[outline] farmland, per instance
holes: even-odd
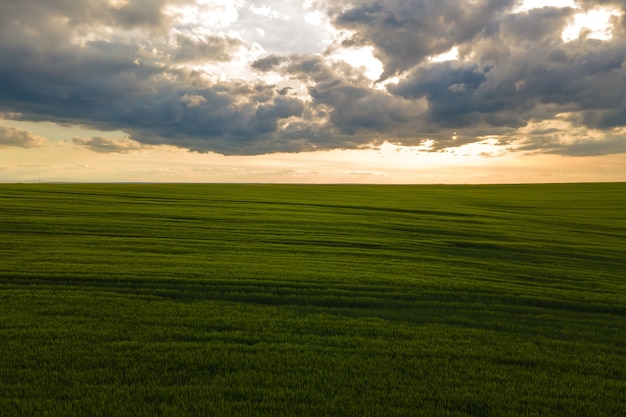
[[[0,416],[33,415],[397,416],[623,416],[626,399],[626,183],[454,186],[103,184],[0,184]]]

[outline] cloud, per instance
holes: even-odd
[[[235,38],[215,36],[203,36],[197,39],[182,35],[177,36],[177,46],[172,55],[173,62],[204,62],[211,61],[222,62],[232,60],[234,54],[243,44],[241,40]]]
[[[612,39],[600,40],[581,37],[567,43],[561,36],[579,9],[548,7],[513,13],[518,0],[478,0],[471,2],[414,0],[343,1],[312,0],[305,3],[270,1],[266,3],[186,0],[102,0],[0,1],[0,112],[22,121],[48,121],[108,131],[121,130],[131,138],[124,142],[104,138],[76,139],[75,143],[99,152],[131,152],[141,145],[171,145],[196,151],[229,154],[251,154],[359,147],[385,142],[418,146],[426,142],[434,152],[492,138],[512,150],[579,155],[623,152],[620,139],[626,125],[626,28],[623,15],[612,17]],[[384,70],[378,83],[367,77],[367,68],[341,61],[342,51],[366,46],[381,62]],[[559,140],[526,128],[538,122],[566,119],[566,124],[555,127]],[[626,9],[625,1],[579,2],[580,7],[591,8],[598,4]],[[437,63],[431,58],[455,48],[459,58]],[[306,12],[328,18],[326,23],[310,24]],[[568,129],[576,129],[575,140],[562,140]],[[601,132],[584,138],[585,131]]]
[[[471,41],[493,27],[499,17],[516,4],[517,0],[477,0],[472,2],[416,0],[411,1],[393,0],[382,0],[374,2],[348,1],[332,2],[333,6],[329,6],[334,25],[351,33],[343,41],[343,45],[372,45],[375,49],[374,55],[382,61],[384,66],[383,80],[408,70],[431,56],[446,52],[454,46]]]
[[[195,95],[185,94],[180,99],[181,103],[183,103],[188,107],[197,107],[202,105],[206,103],[207,101],[204,97],[199,95]]]
[[[489,36],[484,36],[472,43],[459,46],[460,53],[471,58],[460,61],[451,61],[440,63],[423,63],[412,68],[398,84],[389,86],[389,92],[407,98],[424,98],[428,100],[427,124],[438,133],[446,132],[449,138],[452,129],[460,133],[455,142],[433,135],[437,141],[435,148],[455,145],[460,137],[464,143],[475,137],[502,135],[518,137],[515,132],[535,120],[551,120],[567,112],[575,125],[593,129],[611,129],[626,125],[626,105],[619,92],[626,88],[626,50],[622,39],[603,41],[583,39],[565,44],[559,36],[571,12],[567,10],[545,8],[503,18]],[[560,149],[565,153],[566,148],[546,149],[551,152]]]
[[[97,153],[131,153],[145,149],[147,147],[136,141],[125,138],[112,138],[94,137],[86,139],[84,138],[74,137],[72,140],[74,144],[85,147]]]
[[[25,130],[16,129],[12,127],[8,127],[0,126],[0,147],[5,146],[14,146],[20,148],[36,148],[44,146],[47,142],[46,139]]]
[[[46,139],[25,130],[20,130],[15,128],[0,126],[0,147],[7,146],[26,148],[31,148],[42,147],[47,143]]]
[[[623,133],[619,136],[609,135],[600,139],[589,138],[579,139],[572,142],[563,141],[558,138],[536,138],[532,141],[522,142],[517,149],[519,151],[530,151],[533,153],[545,153],[579,157],[588,156],[600,156],[613,154],[626,153],[626,140]]]
[[[475,97],[476,92],[487,79],[487,69],[480,70],[476,65],[460,64],[448,62],[419,67],[410,74],[408,78],[402,81],[397,86],[390,86],[390,92],[405,98],[418,98],[425,97],[429,102],[428,121],[435,123],[442,122],[447,125],[454,127],[460,127],[473,124],[476,101]]]
[[[270,56],[253,63],[254,68],[265,71],[274,71],[301,81],[308,85],[308,93],[312,100],[307,105],[306,113],[309,117],[300,124],[301,138],[307,137],[314,144],[332,148],[357,147],[373,141],[379,141],[380,134],[405,135],[412,130],[412,123],[417,120],[425,110],[424,105],[417,100],[409,100],[391,95],[383,91],[371,88],[371,81],[364,74],[362,69],[356,69],[343,62],[330,62],[318,55],[306,54],[283,57]],[[317,131],[318,135],[314,136],[312,131]]]
[[[227,153],[268,152],[281,150],[273,147],[261,148],[253,141],[265,142],[278,128],[278,120],[300,115],[303,103],[295,98],[280,95],[272,86],[233,80],[216,83],[208,72],[179,65],[183,61],[203,62],[228,60],[233,49],[241,46],[241,41],[228,36],[207,36],[196,38],[180,35],[174,37],[174,42],[169,43],[148,34],[136,36],[123,30],[133,21],[136,29],[158,20],[138,18],[122,24],[105,19],[106,24],[119,24],[117,32],[104,39],[83,39],[77,43],[78,30],[65,21],[50,27],[42,26],[35,31],[28,25],[12,25],[13,33],[6,27],[0,28],[0,49],[4,63],[0,68],[0,112],[11,113],[18,120],[46,120],[60,123],[82,125],[106,131],[123,130],[139,142],[151,144],[170,144],[199,151],[215,151]],[[102,29],[103,20],[86,13],[90,5],[92,13],[107,7],[95,0],[73,8],[73,2],[62,2],[59,9],[45,7],[45,2],[31,1],[17,3],[11,15],[18,21],[18,13],[28,15],[37,11],[43,15],[32,18],[39,23],[47,22],[64,13],[71,17],[87,16],[83,24]],[[165,1],[155,2],[158,10],[163,10]],[[55,43],[47,43],[50,38],[56,39]]]
[[[560,144],[549,149],[547,153],[551,153],[563,155],[576,156],[597,156],[621,153],[626,153],[626,140],[623,133],[619,136],[609,136],[599,140],[593,140],[589,139],[577,141],[570,144]]]
[[[252,68],[262,71],[269,71],[279,66],[282,62],[287,61],[285,57],[275,55],[271,55],[257,60],[252,63]]]
[[[556,127],[554,122],[543,122],[535,124],[531,135],[526,135],[518,138],[515,144],[516,150],[533,153],[545,153],[572,156],[599,156],[613,154],[626,153],[626,128],[619,128],[606,131],[594,129],[590,130],[569,121],[563,116],[560,122],[556,122]]]
[[[110,12],[111,17],[115,26],[121,27],[125,29],[133,29],[138,27],[159,28],[166,28],[171,22],[168,16],[163,13],[164,7],[169,4],[184,3],[186,1],[158,0],[131,0],[119,7],[114,6]]]
[[[261,2],[254,1],[236,1],[241,5],[238,10],[238,21],[230,28],[239,32],[243,38],[250,42],[256,42],[266,51],[270,53],[314,53],[322,50],[330,38],[323,28],[315,25],[306,20],[306,11],[303,5],[304,1],[295,1],[273,0]]]

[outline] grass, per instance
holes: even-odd
[[[397,416],[615,416],[625,413],[626,392],[626,184],[584,184],[481,186],[160,185],[0,185],[0,416],[39,415]]]

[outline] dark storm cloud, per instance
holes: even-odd
[[[427,99],[428,110],[413,123],[416,135],[435,140],[434,149],[480,140],[471,135],[515,137],[514,131],[532,122],[551,119],[560,113],[570,112],[576,115],[576,123],[590,128],[603,130],[626,125],[625,103],[620,92],[626,91],[624,33],[615,32],[618,37],[608,42],[583,39],[566,44],[560,36],[574,14],[575,9],[547,7],[514,14],[510,12],[515,2],[505,1],[454,2],[409,1],[382,0],[374,2],[345,1],[330,11],[335,26],[351,31],[351,35],[344,37],[344,46],[373,46],[375,55],[383,62],[385,70],[381,79],[400,73],[407,74],[398,85],[387,85],[391,93],[409,100]],[[454,46],[458,48],[462,62],[431,63],[427,58],[446,51]],[[603,4],[623,7],[625,2],[607,1]],[[593,147],[592,141],[580,150]],[[350,108],[348,102],[341,110]]]
[[[516,4],[517,0],[477,0],[472,2],[451,0],[434,1],[426,0],[403,1],[399,0],[381,0],[374,2],[345,1],[331,10],[332,22],[339,28],[350,30],[353,34],[343,42],[347,45],[372,45],[375,49],[375,55],[383,62],[384,70],[381,80],[410,69],[430,56],[444,53],[456,45],[468,42],[489,29],[500,16]]]
[[[416,120],[425,109],[419,103],[390,95],[386,92],[371,88],[371,82],[362,72],[344,63],[330,63],[320,55],[293,55],[287,59],[271,56],[256,62],[253,66],[258,69],[278,71],[309,84],[309,94],[312,99],[309,109],[313,116],[313,120],[325,120],[328,130],[336,134],[335,141],[330,147],[343,147],[346,137],[354,137],[348,142],[352,148],[356,144],[365,144],[384,134],[392,132],[396,135],[406,134],[407,125]]]
[[[534,9],[527,12],[516,14],[510,14],[503,17],[498,25],[500,36],[503,41],[515,44],[526,43],[530,42],[535,43],[544,43],[548,42],[557,43],[561,42],[561,34],[568,22],[567,18],[572,15],[574,9],[568,8],[545,7],[540,9]]]
[[[571,11],[545,8],[526,13],[508,16],[500,21],[493,33],[461,48],[460,52],[474,57],[470,62],[425,63],[414,68],[398,85],[388,87],[391,92],[406,98],[427,98],[429,107],[426,117],[428,124],[444,129],[482,130],[482,136],[497,134],[491,128],[520,128],[534,121],[549,120],[561,113],[572,113],[577,115],[571,119],[574,124],[602,130],[626,125],[626,103],[621,92],[626,90],[626,46],[622,39],[603,41],[581,39],[570,43],[564,43],[559,36]],[[438,146],[449,144],[444,140],[440,140]]]
[[[268,92],[266,87],[251,88],[245,86],[223,85],[185,91],[182,87],[162,86],[157,94],[145,98],[131,97],[125,107],[125,116],[124,128],[134,139],[143,143],[156,144],[172,144],[200,151],[213,150],[227,154],[236,153],[251,153],[280,151],[280,148],[272,147],[267,138],[276,134],[279,120],[301,115],[304,106],[300,100],[278,95],[272,89]],[[257,142],[265,141],[268,149],[260,149]],[[248,99],[246,103],[239,104],[235,101],[244,97]]]
[[[178,68],[172,64],[182,61],[228,61],[233,49],[242,46],[239,40],[219,36],[194,39],[179,35],[174,47],[140,40],[133,42],[121,35],[104,40],[86,40],[76,43],[71,37],[77,33],[70,23],[75,20],[94,26],[113,16],[116,24],[125,27],[160,26],[165,18],[157,17],[165,2],[132,1],[115,13],[102,2],[91,1],[85,3],[57,1],[0,2],[1,19],[10,24],[0,28],[0,113],[11,114],[14,119],[35,121],[40,120],[87,126],[104,130],[124,130],[136,140],[145,143],[168,143],[200,151],[216,150],[223,153],[280,151],[276,148],[260,149],[252,142],[276,134],[279,120],[302,114],[303,106],[300,100],[281,95],[270,86],[232,82],[210,84],[197,72]],[[97,149],[113,149],[97,138],[80,144]],[[23,26],[21,16],[31,18],[30,23]],[[131,7],[121,23],[120,14]],[[66,15],[69,19],[57,21],[56,17]]]
[[[531,48],[511,48],[505,56],[494,60],[488,59],[490,69],[486,75],[486,81],[474,91],[472,107],[482,114],[510,113],[515,112],[526,121],[537,118],[550,119],[555,113],[568,112],[593,111],[606,115],[623,111],[625,104],[619,92],[626,88],[626,74],[623,63],[626,57],[626,47],[622,41],[603,42],[592,40],[581,40],[564,45],[552,43],[536,44]],[[617,124],[592,123],[588,121],[583,123],[592,128],[613,127]],[[552,105],[547,113],[541,114],[536,111],[546,104]]]
[[[303,106],[300,100],[268,93],[263,88],[255,89],[246,94],[236,85],[213,87],[191,90],[183,90],[183,86],[162,85],[156,94],[144,98],[132,96],[120,106],[124,111],[116,117],[116,121],[123,120],[124,129],[135,139],[143,143],[158,144],[172,144],[200,151],[214,150],[224,153],[254,153],[258,151],[255,141],[261,138],[275,134],[279,120],[302,114]],[[236,104],[235,99],[245,97],[250,101],[242,104]],[[281,149],[266,149],[267,153]],[[238,95],[233,92],[239,90]]]
[[[447,62],[419,68],[411,74],[409,78],[390,88],[393,93],[406,98],[427,98],[429,103],[429,121],[435,123],[440,122],[452,127],[460,127],[474,124],[475,103],[476,105],[475,92],[486,80],[487,70],[480,71],[476,65],[457,65]]]

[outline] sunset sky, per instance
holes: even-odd
[[[413,0],[0,0],[0,182],[90,181],[132,182],[483,183],[626,181],[626,1]]]

